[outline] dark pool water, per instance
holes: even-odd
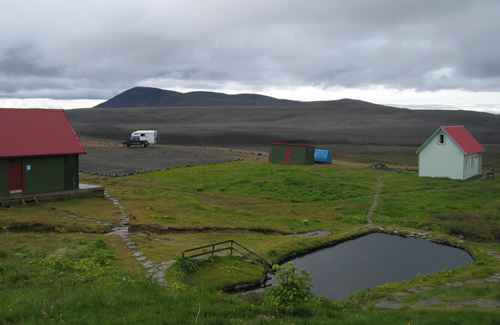
[[[313,293],[320,296],[325,296],[335,300],[345,298],[354,292],[363,288],[371,288],[388,283],[404,281],[416,278],[419,273],[423,275],[452,269],[472,263],[473,259],[466,251],[459,249],[430,242],[426,240],[378,233],[374,233],[369,235],[326,248],[292,260],[294,265],[309,272],[313,278]],[[275,284],[275,279],[270,279],[266,284]]]

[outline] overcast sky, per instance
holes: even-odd
[[[346,97],[380,103],[416,107],[436,106],[486,110],[500,113],[500,0],[218,0],[94,0],[78,1],[56,0],[0,0],[0,106],[19,107],[28,105],[42,107],[54,105],[89,107],[135,86],[148,86],[181,91],[203,90],[230,93],[252,92],[283,98],[306,100],[340,99]]]

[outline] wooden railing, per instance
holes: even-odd
[[[265,268],[271,272],[272,270],[272,263],[263,257],[233,240],[227,240],[225,241],[219,242],[212,244],[201,246],[195,248],[189,249],[182,251],[182,258],[192,258],[200,256],[209,255],[214,256],[218,252],[229,251],[231,256],[234,251],[251,260]],[[191,255],[188,255],[187,253],[199,251],[204,249],[205,251]],[[209,251],[205,249],[210,248]]]

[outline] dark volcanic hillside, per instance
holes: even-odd
[[[229,95],[221,93],[200,91],[184,93],[147,87],[135,87],[124,92],[95,107],[98,108],[113,108],[136,107],[162,107],[203,106],[292,106],[307,105],[309,104],[296,101],[282,100],[266,96],[254,94],[245,94]]]
[[[260,95],[229,95],[200,92],[185,94],[148,88],[134,88],[120,95],[118,101],[112,99],[106,103],[121,106],[130,106],[140,103],[146,107],[105,107],[71,110],[66,111],[78,134],[82,135],[119,141],[130,136],[131,131],[138,129],[158,129],[162,144],[230,147],[237,148],[268,147],[271,142],[289,142],[313,144],[321,147],[334,149],[336,145],[378,145],[419,146],[441,125],[464,125],[481,144],[500,144],[500,116],[491,114],[466,111],[424,110],[410,110],[378,105],[362,101],[346,99],[334,101],[306,103],[280,100]],[[170,100],[171,104],[176,106],[150,107],[161,102],[161,98]],[[274,103],[267,106],[258,106],[267,101]],[[151,98],[146,95],[151,92],[157,94]],[[120,102],[128,98],[128,103]]]

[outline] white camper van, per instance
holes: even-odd
[[[124,140],[122,142],[124,146],[129,147],[132,145],[141,145],[139,146],[145,147],[158,143],[159,138],[156,130],[137,130],[131,133],[130,139]]]

